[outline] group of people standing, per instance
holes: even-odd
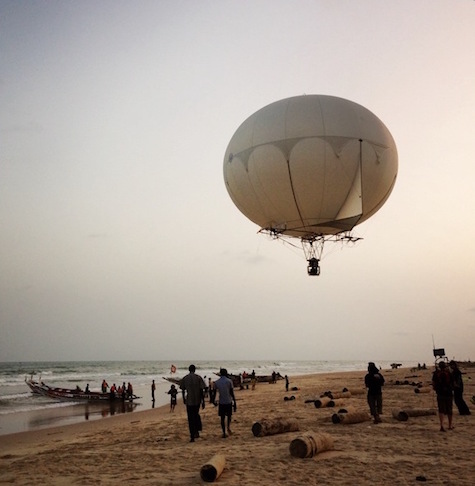
[[[195,442],[195,438],[199,438],[202,427],[202,423],[199,411],[205,408],[205,394],[206,386],[202,377],[196,373],[196,369],[195,365],[190,365],[188,374],[181,380],[180,387],[183,397],[183,401],[186,406],[189,430],[190,434],[190,442]],[[214,392],[219,394],[219,400],[217,404],[214,396],[213,405],[218,406],[218,414],[221,420],[222,435],[223,439],[232,434],[231,427],[232,413],[236,411],[237,407],[232,380],[228,378],[226,369],[222,368],[220,371],[220,378],[212,384]]]
[[[228,376],[227,370],[223,368],[220,371],[220,378],[213,383],[210,379],[207,387],[202,377],[196,373],[196,365],[189,365],[189,373],[180,381],[180,387],[186,408],[191,443],[201,436],[202,424],[200,410],[205,408],[205,402],[206,392],[209,391],[210,403],[218,407],[218,414],[220,418],[223,439],[232,434],[231,427],[232,415],[237,409],[234,391],[233,382]],[[436,393],[440,424],[440,430],[445,432],[444,417],[448,416],[448,428],[453,430],[453,403],[454,401],[461,415],[469,415],[470,411],[463,398],[463,386],[462,373],[455,361],[451,361],[448,365],[442,361],[437,365],[432,377],[432,385]],[[370,362],[364,380],[367,391],[367,402],[375,424],[381,423],[381,417],[383,404],[382,391],[385,381],[384,377],[374,362]],[[178,390],[173,384],[168,392],[171,396],[171,411],[174,411],[177,401]],[[154,401],[155,385],[153,381],[152,388],[152,397]],[[286,375],[285,385],[288,392],[289,380]],[[218,404],[216,400],[216,394],[219,394]]]
[[[432,377],[432,386],[436,394],[440,425],[440,431],[445,432],[444,421],[446,415],[448,419],[448,426],[449,430],[453,429],[453,402],[456,405],[460,415],[470,415],[471,413],[463,398],[463,393],[464,389],[463,384],[462,373],[455,361],[450,361],[447,366],[446,362],[442,361],[438,363]],[[367,395],[367,399],[371,414],[376,424],[381,422],[382,406],[382,387],[385,381],[383,376],[380,371],[372,361],[368,365],[368,372],[365,378],[365,385],[368,390]]]
[[[134,397],[133,386],[129,381],[126,386],[125,382],[117,387],[115,383],[109,388],[107,381],[104,379],[101,385],[101,389],[102,393],[107,393],[108,388],[111,399],[120,398],[124,400],[132,398]]]
[[[440,425],[440,431],[445,432],[444,421],[445,416],[447,416],[449,430],[453,429],[453,402],[455,402],[460,415],[469,415],[471,412],[463,398],[463,384],[462,373],[455,361],[450,361],[449,366],[443,361],[440,361],[432,377],[432,385],[436,393]]]

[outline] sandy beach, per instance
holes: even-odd
[[[273,384],[258,384],[255,389],[236,390],[237,411],[233,416],[232,435],[223,440],[216,408],[207,402],[205,410],[201,411],[203,426],[202,436],[193,443],[189,442],[186,413],[180,397],[175,413],[170,413],[168,405],[152,410],[114,416],[107,419],[2,436],[0,443],[0,484],[69,485],[113,484],[124,482],[141,485],[188,485],[205,484],[200,475],[201,468],[216,454],[224,455],[227,463],[215,483],[230,485],[300,485],[305,484],[348,485],[363,484],[396,485],[417,484],[424,479],[432,485],[473,485],[475,476],[474,415],[460,416],[454,405],[454,430],[440,433],[437,415],[411,417],[406,421],[400,421],[393,417],[392,410],[412,409],[435,410],[436,404],[434,393],[415,393],[415,383],[430,384],[432,370],[382,370],[386,383],[383,392],[383,423],[375,424],[370,420],[352,424],[332,423],[332,416],[341,408],[353,408],[358,411],[368,412],[363,383],[365,372],[332,373],[290,377],[290,391],[286,392],[283,380]],[[298,436],[308,432],[329,434],[333,440],[334,448],[304,459],[293,457],[289,451],[289,444]],[[256,437],[252,434],[252,425],[263,420],[296,419],[299,431]],[[337,400],[335,407],[316,408],[313,401],[326,391],[341,392],[345,388],[352,390],[351,396]],[[466,401],[474,413],[470,398],[475,393],[475,368],[466,368],[464,376]]]

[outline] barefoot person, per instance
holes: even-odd
[[[218,414],[221,419],[222,437],[226,439],[226,425],[227,427],[227,431],[230,436],[232,434],[230,427],[232,417],[233,407],[236,412],[236,401],[234,393],[233,384],[232,380],[227,377],[227,370],[223,368],[220,371],[220,378],[214,382],[215,389],[219,392],[219,401]],[[225,423],[227,418],[227,424]]]
[[[444,423],[444,416],[448,416],[448,426],[449,430],[453,429],[452,421],[453,399],[453,384],[452,377],[446,366],[445,362],[441,361],[438,365],[438,367],[434,372],[432,378],[432,384],[437,396],[437,401],[440,424],[440,431],[445,432]]]
[[[190,436],[190,442],[194,442],[199,435],[201,420],[199,413],[200,403],[203,409],[205,408],[204,389],[205,391],[206,386],[203,378],[195,373],[196,369],[195,365],[189,365],[189,374],[184,377],[181,382],[180,387],[182,391],[183,401],[186,406]]]
[[[367,399],[370,410],[370,412],[374,419],[374,423],[377,424],[381,422],[380,414],[382,413],[382,387],[385,381],[384,378],[374,363],[370,362],[368,365],[368,373],[365,377],[365,386],[368,388]]]
[[[170,390],[167,392],[170,396],[170,412],[174,412],[177,402],[177,397],[178,391],[175,386],[176,385],[172,384]]]
[[[467,405],[463,398],[464,385],[463,382],[462,373],[458,366],[457,362],[452,360],[449,364],[452,371],[453,385],[453,393],[455,405],[456,405],[460,415],[469,415],[471,414],[470,410]]]

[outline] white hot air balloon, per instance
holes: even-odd
[[[303,95],[277,101],[259,110],[244,121],[231,138],[224,157],[224,176],[226,187],[232,200],[242,213],[266,232],[277,238],[300,239],[308,262],[308,275],[318,275],[320,271],[319,263],[325,241],[355,241],[350,231],[378,211],[390,195],[397,177],[398,161],[396,145],[389,131],[379,118],[362,106],[346,99],[323,95]]]

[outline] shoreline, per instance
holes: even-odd
[[[290,391],[286,393],[283,381],[272,384],[258,384],[255,390],[236,390],[237,412],[233,415],[232,436],[222,440],[217,409],[208,403],[202,413],[203,431],[196,443],[189,443],[186,410],[179,396],[176,412],[170,414],[168,403],[154,409],[112,416],[106,419],[4,435],[0,443],[0,483],[31,484],[31,473],[35,473],[35,484],[111,484],[119,481],[134,481],[138,484],[165,484],[188,485],[201,484],[200,469],[216,453],[225,454],[226,465],[220,479],[226,485],[327,484],[349,485],[360,484],[411,484],[417,476],[424,476],[434,484],[470,485],[475,474],[475,462],[473,416],[459,416],[454,406],[454,431],[439,433],[438,417],[434,415],[412,418],[405,422],[396,421],[391,414],[393,407],[434,408],[434,393],[414,393],[414,386],[395,383],[415,380],[429,384],[432,370],[412,372],[409,368],[394,370],[382,370],[386,383],[383,392],[383,423],[376,425],[369,421],[350,425],[332,424],[331,417],[336,410],[327,408],[317,408],[306,400],[318,398],[325,390],[339,391],[346,387],[359,392],[341,402],[368,412],[363,382],[365,371],[326,373],[290,377]],[[329,433],[334,439],[335,448],[307,459],[294,458],[289,453],[289,442],[306,430]],[[293,418],[298,421],[299,431],[254,438],[251,430],[254,423],[263,419],[283,418]],[[475,370],[467,368],[464,377],[466,403],[475,392]]]
[[[148,386],[141,386],[137,391],[142,394],[139,399],[133,402],[118,400],[111,402],[65,401],[58,401],[45,407],[33,407],[29,410],[23,410],[0,414],[0,437],[13,433],[31,431],[75,423],[85,423],[109,418],[116,415],[127,414],[135,414],[158,407],[169,402],[169,395],[160,396],[166,387],[161,386],[157,389],[155,405],[152,401]],[[37,399],[39,406],[43,397],[31,394],[32,404]]]

